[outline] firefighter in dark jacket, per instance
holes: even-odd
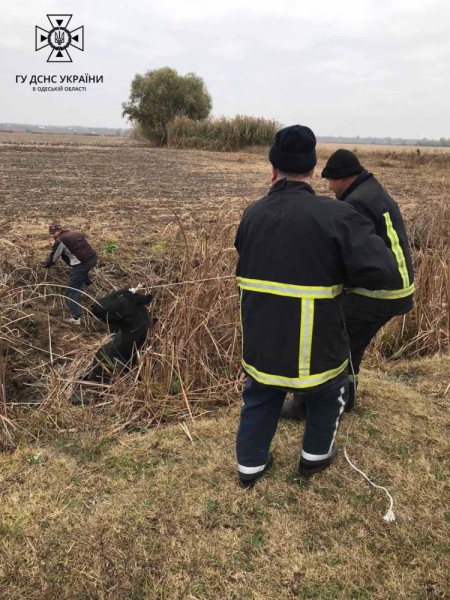
[[[328,179],[330,188],[339,200],[350,205],[362,215],[371,220],[378,236],[382,238],[385,244],[394,254],[401,279],[401,286],[395,290],[380,289],[375,291],[358,287],[346,290],[344,301],[345,322],[350,343],[349,395],[345,410],[349,412],[354,408],[360,366],[365,350],[380,329],[395,316],[407,314],[413,307],[414,274],[407,236],[404,224],[398,205],[372,174],[365,170],[354,153],[344,149],[339,149],[331,156],[322,172],[322,177]],[[292,401],[286,401],[283,408],[282,416],[300,419],[305,410],[300,396],[296,396]]]
[[[237,281],[240,292],[243,355],[242,364],[247,377],[236,444],[239,480],[244,487],[253,485],[272,463],[270,445],[276,430],[286,392],[302,392],[306,407],[306,425],[298,470],[301,475],[309,476],[329,466],[337,454],[336,436],[344,407],[348,384],[349,339],[344,325],[343,286],[369,290],[397,290],[403,286],[394,255],[375,231],[373,224],[347,203],[316,196],[310,184],[316,163],[316,138],[310,128],[294,125],[278,132],[269,154],[272,170],[272,186],[268,195],[246,208],[236,235],[235,246],[238,252]]]
[[[97,265],[97,257],[96,253],[89,244],[83,234],[77,231],[63,229],[60,224],[56,223],[49,224],[49,234],[55,240],[50,254],[43,266],[47,269],[53,266],[60,257],[63,259],[70,268],[69,282],[66,293],[69,299],[69,305],[71,314],[70,318],[65,319],[65,322],[76,324],[81,324],[82,309],[80,303],[81,293],[85,285],[90,285],[92,282],[89,276],[89,272]]]

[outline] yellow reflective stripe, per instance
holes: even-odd
[[[307,377],[291,378],[263,373],[242,360],[242,365],[247,373],[256,380],[264,384],[296,389],[312,387],[322,384],[337,376],[346,369],[348,363],[348,359],[340,366],[334,369],[322,373],[311,375]]]
[[[414,283],[409,286],[405,288],[398,290],[378,290],[374,291],[363,288],[358,288],[347,290],[351,293],[354,293],[372,298],[392,300],[393,299],[398,299],[406,297],[414,293]]]
[[[338,296],[342,291],[343,285],[327,286],[302,286],[286,284],[281,283],[237,277],[237,284],[243,289],[250,291],[269,293],[282,296],[303,298],[320,299],[329,299]]]
[[[407,288],[409,285],[409,277],[406,265],[405,257],[399,241],[398,235],[393,226],[390,215],[387,211],[383,216],[384,216],[386,223],[387,229],[387,233],[391,242],[391,247],[394,254],[396,258],[398,266],[403,282],[404,288]]]
[[[308,377],[310,374],[311,350],[313,333],[314,315],[314,299],[304,298],[301,302],[301,313],[300,336],[299,361],[299,378]]]
[[[244,331],[243,327],[242,310],[242,296],[243,294],[241,290],[240,294],[239,309],[240,322],[241,330],[241,346],[243,350],[244,344]]]
[[[310,374],[311,355],[312,351],[313,332],[314,320],[314,301],[311,301],[310,312],[310,327],[308,331],[308,339],[307,343],[308,351],[307,355],[308,369],[308,377]]]

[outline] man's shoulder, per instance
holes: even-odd
[[[76,230],[65,230],[59,237],[58,235],[58,239],[62,239],[60,238],[67,239],[85,237],[84,234]]]
[[[390,203],[395,202],[391,195],[389,193],[376,178],[373,174],[370,178],[364,181],[359,185],[345,198],[344,202],[351,204],[363,203],[364,204],[376,202],[378,200],[385,203]]]
[[[332,211],[333,209],[340,210],[342,203],[335,199],[328,196],[316,195],[315,198],[319,204],[324,204],[331,207]]]
[[[331,215],[336,214],[346,215],[349,211],[353,212],[354,210],[351,206],[328,196],[317,195],[307,190],[299,190],[298,192],[283,197],[283,200],[289,204],[295,202],[296,199],[312,200],[307,205],[310,210],[319,212],[323,211]],[[243,216],[247,217],[263,211],[271,204],[278,201],[277,192],[272,192],[247,206]]]
[[[333,218],[345,218],[353,214],[355,210],[350,203],[342,202],[336,199],[326,196],[316,196],[316,205],[318,210],[323,212]]]
[[[268,197],[269,196],[265,196],[249,204],[245,209],[243,213],[243,218],[248,216],[259,209],[262,205],[263,206],[265,201],[267,201]]]

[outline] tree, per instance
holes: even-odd
[[[206,119],[209,115],[212,108],[212,99],[202,78],[193,73],[189,73],[184,76],[179,75],[176,70],[167,67],[149,71],[144,75],[136,74],[131,84],[130,101],[122,104],[123,111],[121,116],[126,116],[128,120],[140,124],[143,135],[161,146],[167,144],[167,125],[177,116],[186,116],[191,119],[198,120]]]

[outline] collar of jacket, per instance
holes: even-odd
[[[269,194],[279,191],[283,190],[298,191],[306,191],[314,195],[316,194],[313,189],[309,184],[304,181],[294,180],[290,180],[285,178],[276,182],[270,189]]]
[[[338,200],[343,200],[347,197],[360,185],[369,179],[374,177],[372,173],[371,173],[364,169],[358,177],[345,191]]]

